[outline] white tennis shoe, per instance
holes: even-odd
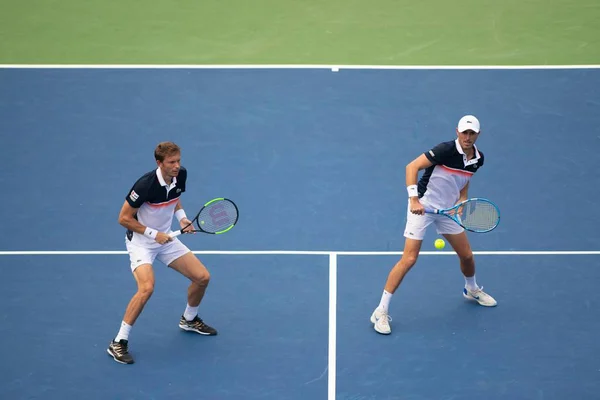
[[[497,305],[497,301],[491,296],[483,291],[483,287],[477,288],[477,290],[471,291],[465,287],[463,290],[463,296],[469,300],[478,302],[480,305],[488,307],[493,307]]]
[[[389,323],[392,319],[386,312],[377,308],[372,314],[370,321],[374,324],[374,328],[378,333],[387,335],[391,333],[391,328]]]

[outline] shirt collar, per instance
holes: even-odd
[[[475,153],[475,157],[471,160],[467,160],[467,157],[459,143],[458,139],[455,140],[455,145],[458,152],[463,156],[463,160],[465,165],[466,166],[477,163],[480,158],[480,154],[478,151],[477,147],[473,144],[474,149]]]
[[[177,181],[177,178],[175,177],[172,178],[172,182],[171,185],[168,185],[165,181],[160,171],[160,167],[159,166],[156,170],[156,174],[160,185],[164,187],[167,186],[170,188],[176,185]]]

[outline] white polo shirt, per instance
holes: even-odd
[[[425,170],[423,175],[419,181],[418,186],[419,197],[422,204],[438,209],[449,208],[456,204],[460,196],[460,191],[465,187],[472,177],[484,164],[484,155],[474,145],[475,157],[469,161],[457,140],[441,143],[424,153],[428,160],[434,164]]]
[[[145,174],[136,181],[126,197],[126,201],[134,208],[138,208],[135,218],[142,224],[160,232],[169,233],[171,229],[175,207],[181,195],[185,190],[187,175],[187,170],[182,167],[179,172],[178,177],[174,177],[170,186],[166,183],[158,168]],[[147,246],[160,246],[155,240],[138,233],[127,230],[127,239],[136,245]]]

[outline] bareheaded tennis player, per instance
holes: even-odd
[[[389,273],[379,305],[372,314],[371,318],[375,331],[382,334],[391,334],[389,310],[390,300],[407,273],[417,261],[423,238],[429,225],[434,224],[438,233],[445,237],[459,257],[461,270],[465,279],[463,295],[466,299],[477,302],[483,306],[496,306],[496,300],[486,293],[476,284],[474,257],[466,234],[463,228],[445,216],[425,213],[425,208],[442,209],[451,207],[459,202],[467,199],[470,179],[484,165],[484,154],[474,145],[480,133],[480,122],[475,116],[467,115],[459,120],[456,130],[457,139],[439,144],[415,159],[406,166],[406,182],[408,194],[407,221],[404,233],[405,241],[403,255]],[[419,181],[418,175],[420,170],[425,170]]]
[[[198,309],[210,279],[210,274],[204,265],[183,243],[169,235],[173,217],[177,218],[182,229],[191,224],[181,204],[180,196],[186,189],[187,170],[181,166],[181,149],[173,142],[162,142],[157,145],[154,153],[157,167],[139,178],[127,194],[118,219],[119,223],[127,229],[125,241],[130,260],[130,267],[137,284],[137,291],[126,308],[119,332],[107,349],[108,353],[115,361],[125,364],[131,364],[135,361],[127,349],[130,331],[152,294],[155,282],[153,264],[156,259],[189,279],[191,283],[187,291],[187,305],[179,323],[181,329],[204,335],[216,335],[217,331],[203,322],[198,315]],[[193,230],[191,226],[184,231]]]

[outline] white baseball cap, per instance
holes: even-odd
[[[463,132],[467,130],[471,130],[477,133],[481,132],[480,131],[480,123],[478,119],[474,116],[472,115],[465,115],[459,120],[457,128],[459,132]]]

